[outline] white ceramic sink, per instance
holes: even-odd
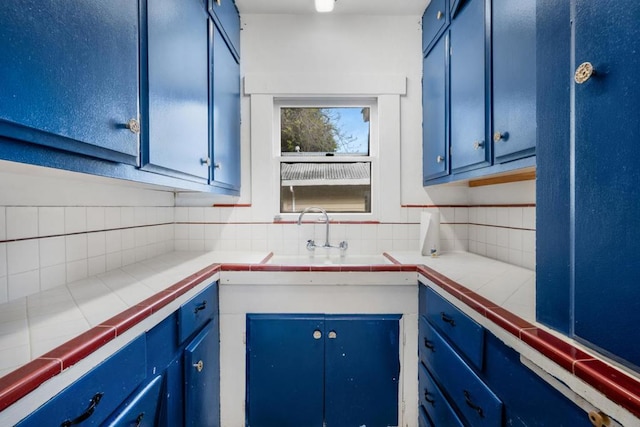
[[[303,255],[281,255],[275,254],[268,262],[269,264],[280,265],[366,265],[393,264],[390,260],[383,255],[352,255],[348,254],[342,258],[337,254],[329,256],[318,253],[313,256]]]

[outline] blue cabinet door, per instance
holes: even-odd
[[[208,47],[208,19],[205,6],[201,0],[146,0],[146,43],[142,47],[142,57],[148,59],[144,64],[147,77],[143,82],[144,113],[147,119],[143,124],[142,167],[147,169],[207,183],[209,176],[210,155],[209,151],[208,104],[209,100]]]
[[[640,106],[640,88],[636,77],[640,64],[640,28],[637,23],[640,16],[640,3],[630,0],[617,2],[615,9],[607,2],[599,0],[575,0],[573,23],[575,30],[574,70],[578,71],[574,83],[575,103],[573,107],[575,128],[574,157],[574,234],[575,238],[574,327],[576,336],[639,368],[640,362],[637,340],[631,338],[637,335],[637,326],[640,321],[640,300],[638,296],[638,276],[640,272],[640,229],[638,218],[640,207],[640,168],[637,163],[640,156],[640,122],[637,117]],[[590,63],[595,71],[590,79],[586,63]]]
[[[500,163],[525,157],[535,155],[536,133],[536,0],[522,0],[515,2],[507,0],[492,0],[492,36],[493,108],[493,147],[496,162]]]
[[[102,424],[102,427],[129,427],[133,426],[140,427],[154,427],[158,425],[157,420],[157,410],[160,399],[160,393],[162,388],[163,380],[162,376],[156,376],[153,380],[143,386],[136,392],[119,408],[113,413],[109,419]]]
[[[225,36],[227,41],[230,45],[236,56],[240,56],[240,18],[234,0],[208,0],[208,8],[212,17]]]
[[[427,52],[432,45],[436,42],[438,37],[449,23],[449,14],[447,0],[432,0],[426,8],[422,18],[422,40],[423,52]]]
[[[213,154],[212,183],[233,190],[239,190],[240,185],[240,70],[238,61],[223,36],[218,26],[211,21],[210,28],[212,49],[211,62],[212,94],[211,119]]]
[[[454,173],[489,165],[491,160],[491,145],[486,140],[486,99],[486,78],[490,65],[486,60],[486,49],[487,37],[485,31],[485,2],[481,0],[469,0],[458,12],[456,18],[452,21],[450,35],[450,86],[451,168]]]
[[[323,427],[324,391],[324,315],[288,315],[248,314],[247,322],[247,427],[301,427]]]
[[[220,412],[219,343],[219,331],[218,318],[214,317],[192,341],[185,347],[184,365],[185,387],[184,395],[185,407],[185,416],[184,425],[196,427],[218,427],[220,423]]]
[[[423,101],[423,184],[434,178],[449,175],[449,155],[447,93],[448,65],[448,48],[449,36],[447,32],[426,56],[423,62]]]
[[[145,336],[138,337],[95,367],[55,396],[16,425],[18,427],[67,426],[82,425],[83,427],[98,426],[125,401],[130,394],[140,385],[145,378],[145,361],[146,355]]]
[[[138,157],[139,135],[127,129],[126,125],[131,119],[138,121],[138,5],[136,1],[117,0],[96,3],[79,0],[4,0],[0,9],[0,123],[0,135],[11,138],[114,161],[136,165]]]
[[[325,422],[327,427],[357,426],[380,427],[398,425],[398,384],[400,372],[399,353],[399,315],[327,315],[325,322]]]

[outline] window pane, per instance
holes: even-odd
[[[356,155],[369,155],[369,123],[370,111],[369,107],[338,107],[320,108],[284,107],[280,109],[281,129],[281,151],[282,155],[324,155],[328,153]]]
[[[300,212],[310,206],[321,206],[330,212],[371,213],[371,164],[367,162],[355,162],[353,163],[281,163],[281,213],[287,213]]]

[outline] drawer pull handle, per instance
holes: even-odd
[[[451,326],[455,326],[455,322],[453,318],[451,317],[450,317],[443,312],[440,312],[442,321],[451,325]]]
[[[467,390],[463,390],[466,404],[471,408],[475,410],[481,418],[485,418],[484,417],[483,409],[479,406],[474,403],[471,399],[470,394]]]
[[[76,418],[72,420],[65,420],[61,425],[61,427],[68,427],[79,424],[88,419],[94,412],[103,395],[102,391],[94,395],[91,399],[88,408],[81,415]]]
[[[141,412],[136,419],[136,422],[135,427],[139,427],[141,424],[144,417],[144,412]]]
[[[433,344],[426,338],[424,338],[424,345],[425,347],[433,352],[435,352],[435,348]]]
[[[194,313],[197,314],[198,312],[206,309],[206,300],[196,306],[194,310]]]
[[[433,406],[435,406],[435,400],[434,400],[430,398],[430,394],[428,390],[426,388],[424,391],[424,397],[425,401],[429,403]]]

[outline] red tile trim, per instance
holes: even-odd
[[[102,327],[113,327],[116,331],[116,336],[119,336],[152,314],[153,310],[151,306],[143,307],[145,306],[134,306],[112,317],[99,325]]]
[[[536,326],[505,309],[501,307],[488,307],[486,310],[486,317],[513,335],[520,337],[520,332],[524,329],[530,329]]]
[[[394,264],[402,264],[402,263],[388,253],[384,251],[382,255],[388,259]]]
[[[274,255],[273,251],[272,253],[271,251],[264,259],[260,261],[260,264],[266,264]]]
[[[212,207],[225,208],[237,208],[235,207],[247,208],[253,206],[250,204],[213,204]]]
[[[636,416],[640,418],[640,383],[619,370],[612,367],[599,360],[590,360],[588,361],[576,361],[574,368],[574,374],[593,386],[605,395],[630,411]]]
[[[221,265],[221,270],[224,271],[250,271],[252,266],[251,264],[228,263],[227,263]]]
[[[250,269],[251,269],[252,273],[254,271],[267,271],[276,272],[281,271],[281,267],[280,265],[268,264],[260,263],[262,264],[251,265]]]
[[[373,220],[366,221],[346,220],[334,220],[330,220],[330,224],[340,224],[355,225],[359,224],[364,225],[376,225],[383,224],[379,221]],[[297,220],[274,220],[272,224],[298,224]],[[302,221],[302,224],[318,224],[318,221],[309,220],[307,221]],[[321,222],[322,225],[325,222]],[[391,224],[389,223],[383,223],[386,224]]]
[[[58,374],[62,371],[62,363],[56,359],[51,359],[39,358],[30,362],[0,378],[0,412],[38,387],[42,383]]]
[[[102,346],[116,337],[116,331],[115,327],[107,326],[97,326],[68,341],[47,353],[42,356],[43,359],[56,359],[62,362],[62,368],[63,370],[73,365],[95,351]]]
[[[583,360],[593,360],[594,357],[575,347],[569,343],[541,329],[535,327],[531,329],[522,329],[520,332],[520,339],[568,371],[573,373],[573,366],[576,361]]]

